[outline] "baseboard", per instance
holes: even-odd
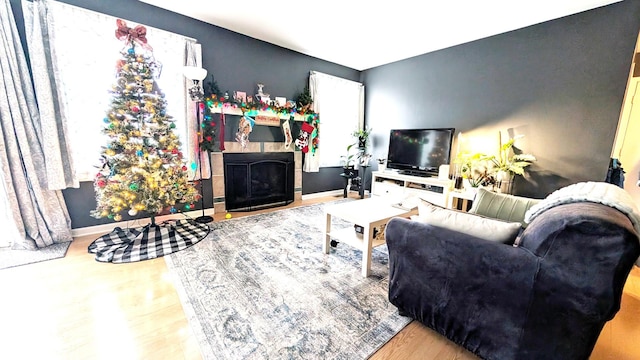
[[[116,227],[126,228],[131,227],[140,227],[150,223],[150,218],[141,218],[139,219],[131,220],[98,225],[72,229],[72,236],[76,237],[99,234],[102,235],[111,232]],[[193,211],[157,216],[155,220],[158,223],[172,219],[181,219],[185,217],[192,218],[196,218],[202,215],[202,209]],[[210,208],[204,211],[205,215],[214,216],[214,209]]]
[[[329,191],[315,193],[307,194],[302,195],[301,199],[303,200],[307,200],[312,199],[323,197],[332,196],[342,195],[343,194],[343,190],[333,190]]]

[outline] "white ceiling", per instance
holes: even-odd
[[[248,0],[223,2],[202,0],[139,0],[147,3],[308,55],[359,70],[363,70],[426,53],[603,6],[622,0],[443,0],[438,1],[428,0],[325,0],[311,1],[287,0],[265,1]]]

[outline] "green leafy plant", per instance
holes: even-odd
[[[354,166],[357,160],[363,165],[369,162],[371,154],[367,153],[366,150],[368,144],[368,140],[371,133],[371,128],[366,128],[364,129],[357,129],[353,131],[351,135],[355,138],[355,141],[347,146],[347,155],[342,156],[343,163],[343,167],[347,167]],[[355,147],[357,150],[356,152],[352,152]]]
[[[517,175],[524,175],[525,169],[529,165],[536,160],[535,156],[528,154],[514,154],[510,156],[514,146],[515,139],[511,139],[501,146],[499,156],[492,156],[488,159],[493,163],[493,169],[495,172],[502,171]]]
[[[356,143],[352,143],[354,144],[349,144],[347,147],[347,155],[345,155],[341,156],[344,168],[354,167],[355,165],[355,161],[357,158],[359,154],[352,151],[352,148],[358,144]]]
[[[488,155],[481,153],[476,153],[472,154],[465,152],[459,153],[453,163],[459,164],[459,170],[463,178],[467,179],[472,187],[482,186],[487,186],[496,184],[501,177],[501,173],[505,173],[509,176],[520,175],[524,175],[525,168],[537,159],[532,154],[515,154],[513,150],[515,139],[511,139],[501,146],[498,155]]]
[[[464,179],[467,179],[472,187],[485,186],[491,185],[496,182],[490,168],[492,157],[481,153],[476,153],[472,154],[467,152],[463,152],[458,154],[453,163],[458,164],[461,174]]]
[[[371,128],[366,128],[364,129],[357,129],[352,132],[352,136],[357,139],[357,144],[360,149],[366,149],[366,148],[368,144],[368,140],[372,130]]]

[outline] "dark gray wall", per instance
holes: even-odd
[[[124,0],[59,0],[59,1],[121,18],[128,21],[162,29],[197,39],[203,46],[203,67],[213,74],[221,90],[257,92],[256,83],[265,83],[265,92],[290,99],[303,90],[308,81],[309,71],[314,70],[357,81],[360,75],[359,71],[285,49],[187,17],[170,12],[138,1]],[[63,191],[72,220],[72,227],[77,228],[113,222],[106,219],[95,219],[89,216],[89,211],[95,208],[95,196],[92,183],[86,182],[78,189],[68,189]],[[327,187],[327,178],[335,178],[336,185],[332,189],[340,188],[340,168],[325,169],[320,173],[304,173],[303,194],[324,191]],[[256,127],[250,137],[250,141],[285,141],[281,133],[272,129]],[[235,133],[234,127],[238,118],[229,116],[227,120],[227,141],[233,141]],[[10,0],[21,32],[23,27],[19,0]],[[209,194],[205,194],[205,208],[212,208],[212,198],[209,190]],[[292,22],[292,31],[300,31],[305,25]],[[211,183],[208,179],[204,184],[205,189],[211,189]],[[131,218],[123,214],[124,221]],[[297,135],[297,127],[291,130]],[[119,55],[114,53],[114,61]],[[151,46],[154,39],[149,39]]]
[[[522,145],[539,159],[530,169],[528,179],[517,179],[515,192],[522,195],[542,197],[554,190],[574,182],[590,180],[601,181],[605,178],[640,22],[640,1],[625,1],[616,4],[454,47],[364,71],[361,80],[366,84],[366,123],[373,128],[374,158],[386,157],[389,128],[408,128],[453,127],[465,133],[480,129],[495,133],[496,144],[498,130],[512,128],[515,133],[525,134]]]

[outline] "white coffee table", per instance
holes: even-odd
[[[373,239],[373,229],[385,224],[393,217],[405,217],[413,214],[417,214],[417,209],[411,210],[402,209],[391,205],[392,203],[388,198],[375,197],[327,206],[325,209],[326,218],[325,241],[323,245],[323,251],[329,255],[331,238],[354,247],[362,251],[362,273],[363,277],[369,276],[371,263],[371,255],[372,249],[385,243],[384,238],[378,239]],[[332,217],[337,217],[349,222],[362,226],[364,229],[363,234],[357,233],[353,227],[342,229],[332,231]]]

